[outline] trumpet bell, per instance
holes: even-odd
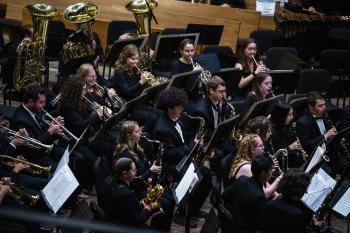
[[[69,21],[67,22],[78,24],[87,22],[93,19],[98,13],[98,6],[94,4],[82,2],[83,3],[79,3],[69,6],[64,12],[64,20]]]

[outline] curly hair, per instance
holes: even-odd
[[[187,101],[188,100],[186,92],[182,89],[175,87],[171,87],[162,91],[161,92],[159,96],[158,107],[162,109],[166,112],[168,109],[169,108],[174,108],[175,106],[184,105]]]
[[[278,190],[282,194],[284,198],[289,199],[296,197],[299,198],[306,192],[311,180],[310,176],[303,171],[299,168],[290,168],[284,175],[279,184]]]
[[[71,76],[64,82],[61,94],[61,96],[59,104],[59,108],[61,111],[63,107],[66,103],[70,103],[76,108],[80,111],[83,111],[84,107],[84,102],[82,97],[83,89],[83,88],[85,84],[85,79],[77,75],[73,75],[75,76]]]
[[[119,156],[122,151],[127,149],[132,156],[134,161],[138,161],[139,157],[143,152],[143,150],[138,143],[134,144],[128,139],[128,135],[132,134],[135,129],[138,125],[139,124],[135,121],[124,121],[121,125],[118,138],[116,143],[116,147],[114,153],[114,160],[120,159],[119,158]]]
[[[271,129],[272,125],[271,124],[270,117],[260,116],[258,116],[254,118],[249,120],[246,126],[244,131],[245,133],[258,134],[263,141],[265,141],[267,140],[266,135]]]
[[[127,73],[125,74],[131,75],[133,71],[133,67],[129,67],[127,63],[127,59],[139,54],[138,48],[134,45],[133,44],[129,44],[125,46],[124,46],[120,54],[119,55],[118,59],[115,64],[115,67],[118,68],[122,69]]]
[[[252,154],[251,152],[254,147],[255,149],[256,143],[256,139],[260,137],[259,136],[258,134],[248,134],[244,136],[244,137],[240,142],[237,154],[232,163],[230,171],[229,177],[234,177],[240,165],[245,162],[251,163],[252,161]]]
[[[260,87],[261,85],[267,77],[271,77],[270,74],[263,72],[261,73],[260,73],[253,79],[252,84],[252,94],[253,92],[256,96],[257,97],[257,101],[259,101],[263,100],[263,97],[260,91]],[[272,96],[271,92],[270,94],[265,97],[268,98],[272,97]]]

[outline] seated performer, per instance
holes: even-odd
[[[108,221],[119,224],[137,227],[143,226],[146,222],[151,216],[152,207],[150,203],[143,203],[143,207],[141,207],[139,201],[133,191],[130,187],[130,183],[134,180],[137,170],[135,164],[132,159],[126,158],[122,158],[114,163],[112,170],[112,176],[107,177],[104,181],[103,186],[102,196],[100,205],[104,210]]]
[[[226,188],[222,195],[224,201],[231,213],[233,218],[233,222],[231,222],[234,232],[241,233],[253,233],[259,230],[259,218],[267,202],[267,198],[264,190],[264,186],[269,179],[271,178],[273,169],[273,163],[271,158],[263,156],[256,156],[251,163],[251,171],[252,175],[250,177],[244,176],[240,176],[233,184]]]
[[[115,152],[115,156],[116,160],[120,158],[127,158],[132,159],[136,166],[137,171],[135,175],[139,178],[133,180],[130,185],[138,199],[142,199],[145,195],[147,191],[147,187],[153,184],[163,183],[161,179],[162,166],[156,163],[156,160],[152,162],[149,160],[151,156],[146,156],[142,148],[139,143],[142,132],[136,121],[125,121],[121,124]],[[159,215],[152,220],[152,224],[153,228],[165,232],[169,232],[170,230],[174,208],[174,201],[171,193],[165,191],[159,201],[161,204],[164,211],[164,214]]]
[[[186,133],[187,132],[185,126],[186,122],[184,117],[180,117],[183,110],[183,106],[187,100],[186,93],[181,89],[173,87],[172,88],[166,89],[160,93],[158,106],[163,110],[163,114],[158,119],[154,129],[154,137],[164,144],[163,167],[162,171],[164,171],[165,175],[172,177],[175,181],[179,181],[181,177],[184,173],[188,165],[185,165],[180,172],[181,174],[175,169],[183,157],[188,155],[196,144],[203,144],[203,140],[200,138],[189,138]],[[191,216],[200,217],[204,217],[204,213],[200,209],[205,201],[211,189],[211,175],[209,169],[198,163],[198,169],[203,178],[196,188],[193,195],[192,194],[189,200],[190,204],[190,212]],[[177,218],[181,219],[180,224],[184,224],[184,218]],[[192,228],[196,225],[192,224]]]
[[[257,45],[253,38],[248,38],[243,40],[239,43],[239,48],[237,48],[238,57],[238,61],[234,66],[234,68],[237,68],[243,71],[243,75],[239,83],[239,87],[240,89],[239,94],[240,98],[245,98],[251,89],[252,82],[259,73],[266,71],[266,67],[262,65],[256,64],[253,59],[257,60]]]

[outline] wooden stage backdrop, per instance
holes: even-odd
[[[154,22],[152,28],[158,31],[168,27],[181,28],[185,28],[188,23],[195,23],[217,25],[224,25],[224,31],[219,45],[227,45],[235,49],[238,38],[248,37],[251,32],[258,29],[261,21],[260,13],[252,9],[255,7],[253,0],[247,0],[247,5],[250,9],[225,8],[204,4],[193,4],[188,2],[184,2],[172,0],[159,0],[159,5],[154,11],[159,23],[157,26]],[[99,34],[103,46],[105,47],[107,38],[107,31],[108,23],[113,20],[134,20],[132,13],[126,10],[125,6],[130,0],[102,0],[98,1],[90,1],[99,6],[99,13],[96,18],[96,22],[93,30]],[[23,20],[23,23],[26,24],[31,22],[30,16],[22,11],[25,5],[33,3],[33,0],[9,0],[11,1],[0,0],[0,2],[7,4],[7,18],[11,18]],[[52,1],[54,0],[41,0],[40,3],[45,3],[50,4],[58,8],[61,14],[57,19],[62,19],[62,13],[68,6],[80,2],[76,0]],[[75,29],[75,25],[65,22],[66,28]],[[272,26],[268,20],[264,28],[271,28]]]

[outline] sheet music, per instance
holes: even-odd
[[[320,207],[327,195],[334,187],[336,183],[336,181],[326,173],[323,169],[319,169],[319,171],[312,177],[311,182],[309,186],[307,191],[302,198],[302,200],[309,208],[315,212],[316,212],[319,207]]]
[[[176,188],[175,193],[175,194],[177,198],[177,203],[180,203],[184,196],[186,195],[187,191],[191,192],[191,191],[195,185],[198,181],[198,177],[195,171],[195,168],[193,163],[191,163],[188,168],[185,174]]]
[[[322,146],[318,146],[309,164],[308,165],[308,166],[305,171],[307,173],[311,170],[312,166],[313,168],[316,163],[317,165],[317,163],[322,157],[326,150],[326,148],[325,144],[320,145]]]
[[[69,151],[69,147],[68,145],[61,158],[61,159],[58,164],[56,170],[55,169],[54,176],[55,176],[60,169],[66,164],[69,164],[69,155],[70,155]]]
[[[333,210],[339,213],[345,217],[347,217],[349,215],[350,211],[350,201],[349,203],[350,197],[350,189],[347,189],[347,190],[343,195],[338,201],[334,207],[333,206]]]
[[[44,199],[49,207],[54,213],[58,213],[57,212],[69,197],[75,190],[79,184],[71,170],[68,165],[69,164],[64,164],[58,171],[50,181],[41,192]]]

